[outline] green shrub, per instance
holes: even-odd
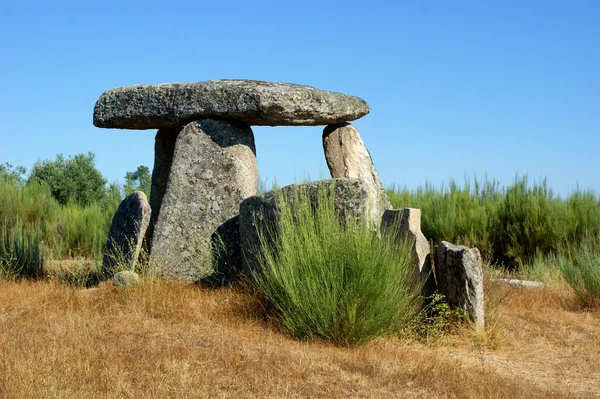
[[[280,190],[278,200],[280,212],[279,230],[274,243],[270,243],[269,232],[261,232],[260,267],[254,276],[267,300],[275,311],[284,330],[299,338],[317,337],[344,345],[360,344],[375,336],[398,332],[406,327],[419,308],[417,301],[420,288],[413,286],[411,259],[407,243],[395,243],[388,237],[381,238],[365,223],[351,218],[342,220],[336,216],[333,194],[322,190],[317,205],[313,206],[306,192],[297,191],[293,195],[294,207],[290,206],[288,199]]]
[[[388,196],[392,205],[396,209],[401,209],[407,207],[419,208],[422,212],[422,230],[426,237],[436,243],[443,241],[450,241],[457,244],[478,247],[486,257],[493,253],[492,239],[494,224],[501,198],[501,193],[497,182],[485,180],[482,185],[475,178],[473,186],[468,179],[462,189],[455,181],[451,180],[448,186],[442,185],[441,189],[436,189],[429,183],[412,192],[405,189],[398,191],[394,189],[388,191]]]
[[[485,179],[481,182],[476,179],[472,182],[467,178],[462,189],[453,181],[437,190],[429,183],[413,191],[393,189],[387,191],[394,208],[414,207],[422,210],[422,230],[426,237],[434,242],[447,241],[479,248],[483,256],[493,263],[515,268],[533,263],[536,255],[544,256],[555,253],[563,246],[568,244],[576,247],[586,242],[593,244],[591,238],[600,235],[600,198],[591,190],[583,191],[578,189],[564,199],[554,195],[545,180],[540,183],[529,184],[527,177],[516,177],[513,184],[506,188],[501,188],[496,181]]]
[[[34,181],[30,182],[23,186],[6,179],[0,179],[0,237],[20,225],[22,229],[28,230],[35,229],[39,237],[39,249],[42,255],[55,259],[79,257],[85,257],[89,258],[101,255],[114,213],[121,199],[116,197],[107,202],[108,196],[102,204],[93,203],[87,206],[78,205],[72,201],[62,207],[54,197],[46,186]]]
[[[94,154],[90,152],[87,154],[77,154],[66,159],[62,154],[58,154],[55,161],[48,160],[36,162],[31,171],[28,181],[36,181],[41,183],[48,187],[53,195],[61,205],[65,205],[70,201],[74,201],[82,205],[86,205],[101,202],[106,195],[106,180],[99,171],[95,168]]]
[[[597,246],[595,249],[591,244],[586,242],[576,249],[568,249],[560,251],[558,255],[553,259],[563,276],[581,300],[588,306],[600,306],[600,251]]]
[[[565,242],[564,228],[565,230],[564,202],[553,196],[552,192],[548,187],[546,181],[529,187],[527,183],[528,178],[524,177],[516,180],[514,184],[508,188],[498,211],[498,225],[495,232],[495,247],[500,250],[498,254],[505,257],[501,260],[507,260],[514,264],[521,266],[531,262],[537,251],[545,254],[554,253],[560,244]]]
[[[44,276],[43,261],[39,248],[39,244],[41,237],[41,231],[35,227],[27,227],[22,223],[17,223],[14,227],[3,229],[0,245],[0,274],[19,277],[38,278]]]

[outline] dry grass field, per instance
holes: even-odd
[[[600,397],[600,311],[584,310],[565,288],[557,287],[538,291],[488,286],[488,327],[485,335],[476,335],[464,327],[429,339],[403,338],[381,338],[359,348],[336,347],[320,342],[299,342],[279,332],[274,324],[264,318],[261,304],[251,295],[239,289],[210,289],[187,285],[148,281],[134,289],[118,289],[107,285],[85,290],[77,290],[54,282],[2,281],[0,285],[0,398],[162,398],[166,397],[307,398],[545,398]]]

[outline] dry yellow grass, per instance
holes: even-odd
[[[87,290],[77,290],[51,282],[0,282],[0,397],[7,398],[106,398],[222,397],[393,398],[530,398],[593,397],[600,394],[600,313],[582,310],[567,293],[546,290],[540,292],[499,288],[489,291],[502,299],[490,311],[488,335],[478,337],[463,330],[426,343],[411,339],[382,338],[360,348],[340,348],[317,342],[299,342],[279,333],[262,315],[261,306],[251,295],[235,289],[212,290],[180,284],[157,283],[150,281],[135,289],[119,290],[107,285]]]

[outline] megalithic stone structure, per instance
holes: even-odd
[[[242,263],[239,245],[239,206],[242,200],[255,194],[258,181],[252,125],[281,126],[307,125],[311,126],[337,124],[357,119],[367,114],[370,110],[366,102],[360,98],[340,93],[329,92],[298,84],[243,80],[220,80],[218,81],[172,83],[153,85],[136,85],[107,90],[99,97],[94,109],[94,125],[103,128],[130,129],[159,129],[155,143],[155,163],[153,172],[151,196],[152,216],[146,237],[147,246],[150,251],[150,266],[155,273],[195,282],[216,270],[240,268]]]

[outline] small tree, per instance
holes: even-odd
[[[90,151],[87,155],[83,154],[78,154],[67,159],[61,154],[57,155],[56,160],[52,161],[48,160],[36,162],[27,181],[37,181],[48,186],[52,194],[60,204],[65,204],[72,199],[81,205],[88,205],[92,203],[100,203],[106,198],[106,180],[96,168],[94,159],[95,155]]]
[[[151,174],[149,168],[140,164],[135,172],[126,172],[125,178],[127,183],[124,186],[125,195],[128,195],[135,191],[143,191],[149,199],[150,195],[151,183]]]
[[[20,186],[24,183],[23,175],[26,173],[26,169],[24,167],[20,166],[13,167],[10,163],[6,162],[5,164],[0,164],[0,182],[10,182],[15,183]]]

